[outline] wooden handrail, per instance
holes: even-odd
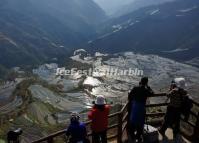
[[[118,123],[110,126],[109,125],[108,130],[115,128],[118,128],[118,130],[117,134],[113,135],[107,138],[110,139],[117,137],[117,139],[118,143],[121,143],[122,141],[122,135],[124,131],[127,126],[127,122],[128,112],[127,110],[128,104],[127,102],[122,108],[121,111],[114,113],[109,115],[109,118],[118,117]],[[53,142],[53,138],[60,136],[64,134],[65,134],[65,130],[62,130],[40,139],[36,141],[31,142],[34,143],[40,143],[44,141],[47,141],[48,143]],[[199,132],[199,117],[197,112],[197,114],[191,111],[190,114],[197,118],[197,120],[196,125],[192,125],[194,124],[188,121],[184,121],[194,128],[194,136],[197,136]],[[147,113],[146,116],[149,117],[155,117],[164,116],[165,114],[164,112],[161,112],[157,113]],[[156,107],[166,106],[169,104],[167,103],[161,103],[157,104],[152,104],[146,105],[147,108]],[[167,95],[164,93],[158,93],[160,94],[155,94],[149,97],[164,97]],[[199,107],[199,103],[192,101],[194,105],[195,105]],[[88,121],[84,123],[88,126],[91,122],[92,121]],[[88,136],[91,136],[92,134],[93,133],[88,133]]]
[[[50,136],[44,137],[36,141],[31,142],[33,143],[40,143],[44,141],[46,141],[50,138],[54,138],[58,136],[60,136],[64,134],[65,134],[66,130],[64,129],[65,130],[61,130],[52,134],[48,135]],[[110,118],[118,116],[121,112],[115,112],[117,113],[110,114],[109,117]],[[118,124],[113,125],[115,126],[109,126],[108,130],[109,128],[109,130],[113,128],[118,126]],[[89,126],[88,125],[92,122],[90,121],[88,121],[84,123],[86,124],[85,125]],[[92,134],[90,133],[89,133],[88,136]]]
[[[198,107],[199,107],[199,103],[193,100],[192,99],[193,104],[194,104]]]
[[[156,104],[151,104],[145,106],[147,107],[154,107],[167,106],[169,104],[167,103],[160,103]]]
[[[158,94],[154,94],[149,97],[164,97],[168,95],[165,93],[156,93]]]

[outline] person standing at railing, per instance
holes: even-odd
[[[71,116],[71,122],[69,126],[66,130],[66,136],[68,141],[69,138],[69,143],[89,143],[89,139],[88,141],[87,136],[86,125],[83,123],[82,123],[79,121],[80,117],[78,113],[72,113]]]
[[[128,98],[129,102],[128,113],[129,111],[129,124],[128,122],[129,129],[128,131],[132,138],[136,140],[136,142],[140,142],[143,140],[142,135],[143,135],[145,119],[146,109],[146,102],[148,97],[154,94],[153,93],[152,89],[148,86],[148,77],[143,77],[140,82],[138,86],[134,87],[129,94]]]
[[[101,96],[97,96],[95,103],[95,104],[91,110],[88,114],[88,117],[91,121],[92,138],[92,142],[95,143],[107,143],[107,135],[108,121],[108,117],[110,110],[110,106],[106,104],[106,102],[104,96],[100,95]]]
[[[7,143],[20,143],[20,137],[23,132],[21,128],[17,129],[11,130],[7,133]]]
[[[172,127],[174,136],[174,138],[176,137],[180,130],[180,117],[183,109],[182,108],[184,105],[186,109],[189,105],[191,109],[191,106],[184,102],[185,100],[183,99],[188,99],[187,93],[186,89],[185,91],[186,86],[185,79],[183,78],[176,78],[172,81],[170,90],[168,94],[167,95],[170,100],[170,102],[167,108],[167,111],[165,117],[164,122],[162,126],[159,131],[163,137],[165,135],[165,131],[166,131],[168,127]]]

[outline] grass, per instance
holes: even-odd
[[[6,124],[3,124],[0,129],[0,137],[1,139],[5,139],[6,138],[6,134],[8,131],[10,127],[10,123]],[[0,143],[1,143],[1,142],[0,141]]]
[[[0,143],[6,143],[4,140],[0,139]]]
[[[48,109],[51,113],[61,112],[61,110],[52,106],[51,104],[47,103],[43,103]]]

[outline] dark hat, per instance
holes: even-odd
[[[78,122],[80,118],[79,114],[77,112],[73,112],[71,115],[71,116],[70,120],[71,118],[71,122]]]
[[[147,85],[148,83],[148,77],[142,77],[141,80],[140,84],[141,83],[143,85]]]

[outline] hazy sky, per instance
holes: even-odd
[[[128,4],[136,0],[93,0],[100,5],[107,13],[107,14],[111,14],[115,12],[120,6]]]

